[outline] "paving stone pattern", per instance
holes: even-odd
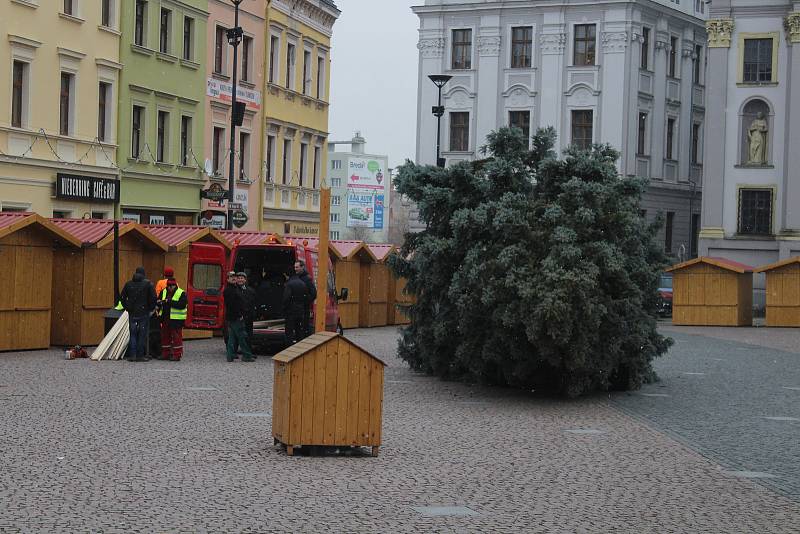
[[[772,476],[757,477],[760,482],[800,502],[800,353],[770,348],[764,345],[800,351],[800,329],[734,328],[710,328],[706,336],[703,329],[666,326],[661,329],[676,341],[668,355],[656,361],[655,367],[661,382],[645,386],[640,392],[615,394],[613,398],[615,405],[665,431],[732,471],[765,473]],[[800,532],[800,523],[795,530]]]
[[[252,363],[225,363],[220,340],[188,341],[185,361],[148,363],[64,361],[60,350],[0,354],[0,532],[580,532],[666,533],[671,532],[798,532],[800,505],[753,480],[724,474],[724,468],[648,424],[615,408],[606,396],[570,401],[545,399],[516,392],[448,383],[415,374],[394,356],[397,336],[394,328],[348,331],[353,339],[387,361],[383,445],[379,456],[287,456],[270,438],[270,418],[244,415],[271,412],[272,364],[265,356]],[[644,404],[665,400],[631,397]],[[566,430],[594,430],[598,433],[573,433]]]

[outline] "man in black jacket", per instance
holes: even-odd
[[[287,344],[292,344],[301,340],[305,337],[307,330],[303,330],[304,325],[308,322],[303,320],[304,314],[307,318],[307,312],[309,305],[309,293],[307,285],[302,280],[296,271],[286,283],[284,288],[283,303],[285,318],[285,332]],[[295,266],[297,272],[297,262]]]
[[[246,332],[244,320],[244,305],[241,291],[237,283],[237,277],[235,271],[228,273],[227,282],[223,294],[225,306],[225,314],[227,325],[227,341],[226,345],[227,357],[227,362],[232,362],[235,358],[237,345],[241,349],[243,357],[242,362],[250,362],[254,361]]]
[[[306,269],[303,260],[299,260],[295,262],[294,267],[295,272],[304,283],[306,286],[308,292],[308,296],[302,319],[304,323],[300,326],[302,334],[301,339],[302,339],[313,333],[313,328],[310,319],[310,309],[317,296],[317,291],[314,283]]]
[[[149,318],[156,306],[156,297],[153,285],[145,276],[145,271],[143,267],[137,267],[131,280],[125,284],[120,294],[120,302],[129,315],[130,347],[130,355],[131,361],[139,362],[144,361],[149,327]]]

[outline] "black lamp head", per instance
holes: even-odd
[[[437,74],[427,76],[438,88],[441,88],[453,77],[449,75]]]

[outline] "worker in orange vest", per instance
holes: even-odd
[[[165,266],[164,271],[164,278],[158,281],[155,287],[156,296],[160,296],[163,291],[167,285],[168,279],[174,278],[174,269],[169,266]]]

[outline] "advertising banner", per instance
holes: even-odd
[[[248,212],[249,196],[249,191],[242,189],[234,189],[234,203],[239,204],[241,209],[246,212]]]
[[[374,159],[351,157],[348,161],[348,176],[347,187],[376,189],[383,190],[385,186],[385,182],[384,169],[382,163]]]
[[[370,193],[361,193],[352,191],[348,193],[347,214],[347,227],[361,227],[372,228],[374,224],[374,196]]]
[[[207,78],[207,96],[229,103],[231,102],[232,88],[232,84],[228,82],[222,81],[212,78]],[[261,108],[262,96],[259,91],[249,89],[241,86],[237,86],[237,100],[246,104],[247,109],[257,111]]]
[[[212,211],[208,210],[210,211],[203,212],[199,221],[199,225],[208,226],[220,230],[224,230],[226,227],[226,214]]]

